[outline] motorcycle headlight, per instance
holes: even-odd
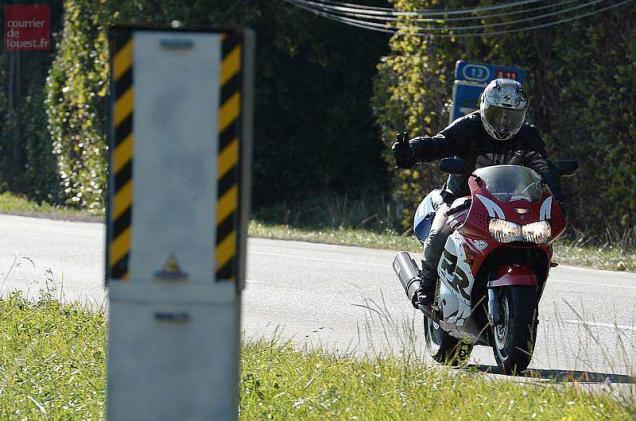
[[[542,221],[524,225],[522,228],[522,232],[524,241],[538,243],[546,243],[551,235],[551,224],[547,221]]]
[[[503,243],[507,243],[517,241],[523,241],[522,229],[520,225],[507,221],[500,219],[495,218],[490,220],[489,225],[489,230],[494,240]]]
[[[508,243],[517,241],[521,241],[537,243],[546,243],[549,239],[551,235],[551,224],[547,221],[537,222],[521,226],[515,223],[495,218],[490,220],[489,225],[489,230],[493,239],[501,243]]]

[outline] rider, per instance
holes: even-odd
[[[416,137],[406,143],[406,133],[392,145],[392,151],[398,167],[409,168],[418,162],[429,162],[452,156],[466,160],[470,169],[504,164],[525,166],[535,170],[549,187],[558,202],[561,198],[561,189],[557,178],[548,162],[544,143],[537,129],[525,121],[528,101],[523,88],[519,82],[509,79],[495,79],[487,85],[480,98],[480,109],[458,119],[433,137],[426,136]],[[450,175],[442,191],[443,203],[438,207],[428,236],[425,242],[422,261],[421,288],[412,298],[414,306],[418,303],[426,305],[431,304],[436,278],[436,268],[451,230],[446,223],[448,218],[446,212],[454,199],[469,194],[466,176],[456,176]]]

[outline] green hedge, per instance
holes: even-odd
[[[106,105],[109,72],[108,63],[108,46],[104,26],[109,16],[105,7],[98,2],[91,0],[67,0],[65,4],[64,27],[63,35],[56,58],[51,68],[47,82],[47,91],[46,108],[52,142],[53,152],[57,159],[58,172],[61,182],[63,196],[67,205],[80,206],[95,210],[102,207],[105,192],[106,172],[105,158],[106,154],[105,129]]]
[[[166,24],[175,19],[190,25],[241,24],[253,28],[257,35],[255,84],[254,205],[270,205],[327,191],[356,195],[362,182],[374,190],[383,190],[385,179],[384,164],[380,156],[383,145],[378,139],[369,102],[375,65],[386,49],[386,36],[361,32],[322,19],[292,7],[281,0],[263,2],[258,0],[222,1],[134,1],[105,2],[98,0],[66,0],[65,7],[64,33],[57,56],[49,75],[47,106],[49,125],[66,204],[92,208],[102,206],[105,182],[104,157],[106,152],[104,123],[106,112],[104,98],[108,91],[107,42],[104,29],[110,24],[132,22]]]

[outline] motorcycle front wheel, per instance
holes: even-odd
[[[533,286],[510,286],[498,288],[497,298],[499,302],[500,324],[492,328],[492,345],[496,361],[503,374],[512,374],[520,372],[526,369],[531,361],[536,337],[536,329],[537,289]]]
[[[428,353],[436,362],[448,365],[455,366],[465,363],[468,359],[472,350],[472,345],[461,342],[460,340],[451,336],[440,327],[438,323],[429,318],[424,315],[424,326],[426,346]]]

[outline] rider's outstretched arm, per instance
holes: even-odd
[[[429,162],[438,160],[455,155],[460,155],[460,151],[464,150],[463,140],[467,139],[466,130],[466,121],[463,119],[458,119],[439,133],[432,137],[428,136],[415,137],[409,142],[415,158],[418,162]]]

